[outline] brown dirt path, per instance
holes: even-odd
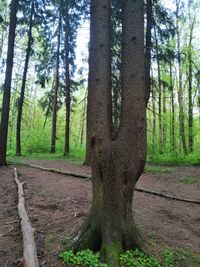
[[[58,253],[62,248],[68,237],[86,218],[91,204],[92,190],[90,181],[52,173],[25,167],[17,167],[20,181],[26,181],[24,190],[26,198],[27,208],[32,223],[36,230],[36,240],[40,262],[41,266],[54,267],[60,267],[64,265],[58,260]],[[192,250],[200,254],[200,205],[189,204],[166,199],[138,192],[135,192],[134,199],[134,212],[136,221],[138,228],[152,241],[152,246],[156,246],[156,242],[162,245],[177,246]],[[193,185],[183,185],[178,181],[184,177],[196,177],[200,179],[200,168],[188,167],[177,167],[171,169],[171,173],[160,173],[155,174],[145,173],[141,178],[139,186],[146,188],[178,195],[189,198],[199,198],[200,187],[198,183]],[[0,218],[4,218],[4,222],[0,222],[0,236],[2,233],[1,228],[10,219],[8,211],[2,214],[3,204],[6,211],[10,209],[13,211],[12,221],[17,219],[16,194],[16,190],[13,180],[13,168],[11,168],[0,169],[0,178],[4,189],[0,191],[1,195]],[[67,163],[63,161],[53,161],[29,160],[29,163],[36,164],[42,166],[80,173],[91,173],[89,168]],[[8,244],[8,246],[16,248],[15,259],[19,258],[20,251],[19,246],[19,231],[17,231],[17,241],[12,237],[4,237],[2,243]],[[6,261],[7,257],[0,252],[0,260]],[[2,198],[6,202],[2,204]]]

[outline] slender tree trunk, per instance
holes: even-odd
[[[10,101],[11,87],[12,75],[13,63],[14,51],[15,33],[17,21],[17,16],[18,0],[11,0],[10,19],[9,33],[8,40],[8,47],[7,54],[6,71],[4,87],[3,101],[2,108],[1,120],[0,131],[0,166],[6,165],[6,153],[7,149],[8,127],[9,115]]]
[[[66,113],[66,118],[65,133],[65,137],[64,154],[66,157],[69,153],[70,149],[70,140],[69,142],[70,136],[70,110],[71,102],[70,85],[70,81],[69,64],[70,66],[69,59],[69,16],[68,12],[69,12],[68,8],[68,4],[66,9],[65,16],[65,78],[66,88],[65,95]]]
[[[177,38],[177,42],[178,60],[178,76],[179,80],[178,93],[179,111],[179,117],[180,133],[181,141],[184,153],[187,154],[187,148],[185,136],[185,118],[183,100],[183,96],[182,77],[182,68],[181,55],[180,40],[180,36],[179,17],[179,8],[180,0],[176,0],[176,9],[177,7],[176,14],[176,22]]]
[[[58,98],[59,80],[59,76],[60,58],[60,46],[61,24],[61,12],[59,15],[58,36],[57,50],[56,61],[56,72],[54,93],[53,104],[53,109],[52,126],[51,144],[51,148],[50,153],[55,153],[56,151],[56,139],[57,115],[57,106]]]
[[[33,22],[34,8],[34,1],[32,1],[31,10],[29,27],[28,36],[28,42],[27,46],[25,62],[23,74],[21,90],[20,95],[20,97],[18,101],[18,113],[17,118],[16,137],[16,154],[17,156],[21,156],[21,130],[22,116],[24,100],[26,84],[28,68],[30,58],[31,48],[33,40],[32,33]]]
[[[91,93],[89,91],[89,87],[88,89],[87,106],[87,110],[86,127],[86,153],[85,158],[84,165],[90,166],[91,164],[92,157],[91,152],[91,140],[90,142],[91,132],[92,124],[90,106],[91,108],[91,104],[90,104],[92,100],[91,99]]]
[[[153,83],[152,90],[152,105],[153,117],[153,121],[152,136],[152,159],[154,159],[155,152],[156,140],[156,105],[155,101],[156,97],[155,94],[154,85]]]
[[[86,111],[87,97],[87,95],[85,95],[84,103],[83,108],[82,122],[81,125],[81,141],[80,139],[81,146],[81,148],[83,144],[84,128],[85,123]]]
[[[175,109],[174,96],[174,92],[173,77],[172,68],[172,64],[170,61],[170,81],[171,97],[171,150],[173,153],[176,151],[176,147],[175,130]]]
[[[194,140],[193,139],[193,107],[192,90],[193,72],[193,65],[192,48],[193,32],[194,26],[195,18],[194,18],[190,26],[190,32],[188,48],[188,65],[189,63],[188,72],[188,149],[191,154],[193,151]],[[190,18],[190,15],[189,16]]]
[[[167,138],[167,134],[166,119],[167,119],[166,116],[167,111],[166,104],[166,88],[167,87],[163,86],[163,104],[162,102],[163,106],[162,104],[163,108],[162,123],[163,142],[163,151],[165,151],[165,149]]]
[[[163,129],[162,112],[162,93],[161,78],[160,61],[159,53],[158,48],[158,42],[157,38],[156,29],[154,29],[155,33],[156,45],[156,57],[157,61],[158,75],[158,106],[159,124],[159,153],[162,154],[163,154]]]
[[[92,152],[92,172],[93,194],[92,207],[88,219],[76,236],[73,243],[75,249],[88,248],[96,250],[100,249],[106,261],[110,267],[119,267],[119,255],[123,250],[132,249],[137,246],[141,246],[141,241],[136,229],[133,218],[132,210],[133,192],[134,186],[141,174],[144,168],[146,156],[146,101],[145,78],[144,39],[144,30],[143,1],[140,0],[132,1],[133,0],[123,1],[123,24],[122,81],[122,104],[121,121],[120,126],[116,135],[112,136],[112,107],[111,90],[110,29],[110,0],[91,0],[91,31],[89,69],[89,92],[91,99],[89,113],[91,121],[93,121],[89,138]]]
[[[151,35],[152,27],[152,0],[147,0],[147,24],[146,29],[147,27],[146,34],[146,43],[145,58],[146,60],[145,65],[146,79],[147,97],[147,103],[148,101],[150,96],[151,88],[151,79],[150,75],[151,61],[151,57],[152,39],[152,33]]]

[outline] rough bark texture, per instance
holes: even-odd
[[[7,149],[8,127],[9,115],[10,101],[11,85],[12,75],[13,61],[14,53],[15,31],[16,30],[17,16],[18,0],[11,0],[10,21],[9,31],[8,42],[7,56],[6,67],[6,71],[4,87],[3,101],[2,108],[1,120],[0,131],[0,166],[6,165],[6,153]]]
[[[31,50],[32,42],[33,42],[32,33],[33,22],[34,6],[34,1],[32,1],[31,11],[30,18],[29,28],[28,35],[28,42],[27,46],[25,62],[23,74],[22,83],[19,101],[18,102],[18,111],[17,118],[16,137],[16,155],[19,156],[21,155],[21,130],[22,116],[24,99],[26,83],[28,68]]]
[[[59,15],[58,36],[57,50],[56,61],[56,72],[54,94],[53,105],[53,109],[52,126],[51,143],[51,148],[50,152],[53,153],[57,152],[56,151],[56,132],[57,124],[57,106],[58,98],[59,80],[59,75],[60,57],[60,46],[61,24],[61,12]]]
[[[32,227],[25,208],[25,199],[23,189],[23,183],[21,183],[18,179],[17,171],[15,167],[14,171],[15,175],[15,181],[18,188],[18,212],[20,220],[22,234],[23,240],[23,266],[26,267],[39,267],[39,264],[37,256],[36,245],[34,239],[34,230]]]
[[[75,250],[79,249],[88,248],[96,250],[101,250],[104,259],[110,267],[115,267],[119,266],[119,255],[123,250],[132,249],[136,246],[141,246],[141,240],[138,234],[134,223],[132,211],[133,192],[134,187],[142,172],[145,164],[146,154],[146,114],[145,110],[146,104],[145,76],[144,43],[143,1],[138,0],[134,1],[131,0],[123,1],[123,27],[122,68],[121,74],[122,80],[122,102],[121,121],[117,133],[112,134],[112,108],[111,89],[110,26],[110,0],[91,0],[91,31],[89,66],[89,106],[89,116],[91,121],[89,138],[92,155],[92,170],[93,198],[91,211],[88,219],[73,240],[73,246]]]

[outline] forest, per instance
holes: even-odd
[[[200,76],[200,0],[8,0],[0,0],[0,201],[0,259],[4,267],[22,266],[27,267],[51,266],[113,267],[200,267]]]

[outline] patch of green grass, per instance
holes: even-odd
[[[175,171],[174,169],[170,168],[163,167],[157,166],[146,166],[145,168],[145,172],[148,173],[154,174],[163,173],[171,173]]]
[[[188,185],[199,184],[200,182],[199,178],[195,177],[188,177],[184,178],[181,178],[179,181],[179,183],[186,185]]]
[[[94,253],[89,249],[87,250],[78,251],[75,255],[72,250],[67,251],[63,251],[65,252],[59,254],[59,256],[63,261],[65,264],[71,267],[75,267],[79,266],[84,267],[108,267],[108,265],[100,262],[100,252]]]
[[[180,267],[184,266],[185,267],[199,267],[200,265],[200,255],[192,251],[187,249],[177,248],[174,253],[176,261],[178,262],[178,266]]]

